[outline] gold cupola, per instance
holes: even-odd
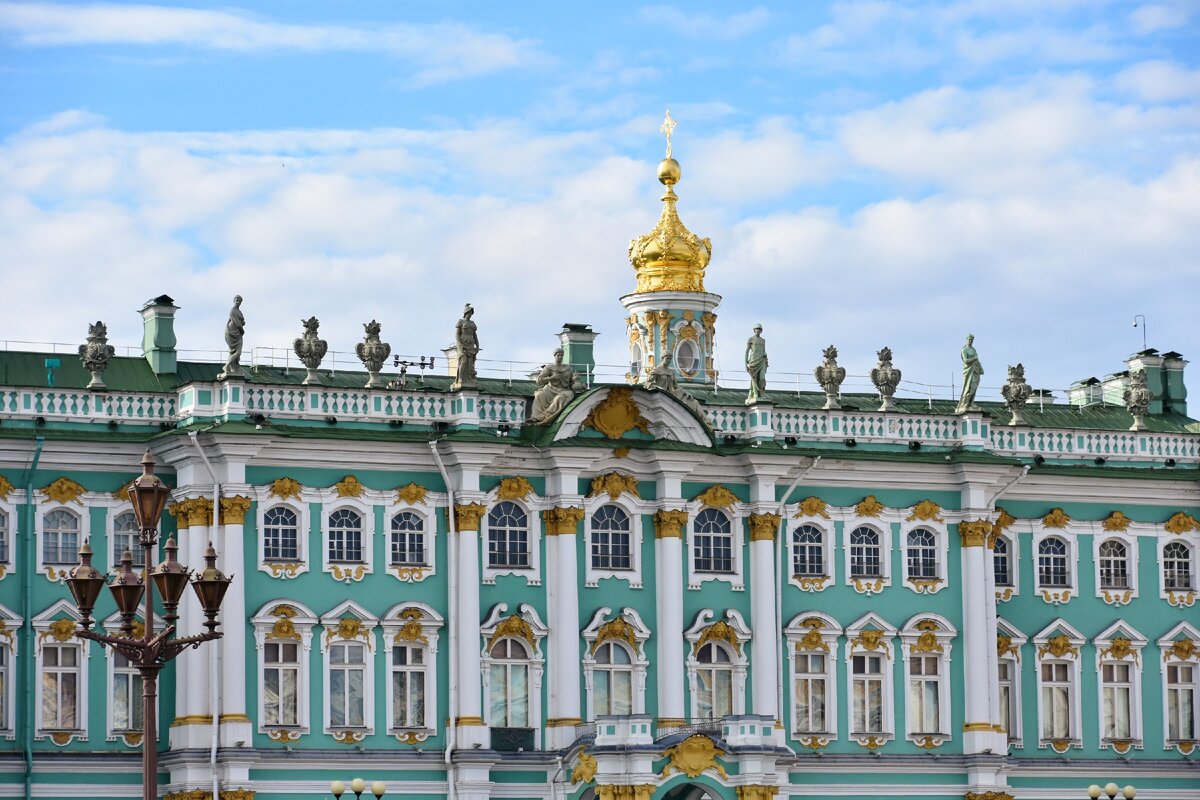
[[[685,227],[678,215],[676,208],[677,197],[673,188],[682,175],[680,165],[672,156],[671,133],[676,125],[668,113],[662,129],[667,137],[666,158],[658,165],[658,179],[667,188],[661,199],[664,204],[660,218],[652,231],[630,241],[628,255],[637,277],[636,293],[666,291],[703,292],[704,273],[711,256],[711,241],[707,238],[701,239]]]

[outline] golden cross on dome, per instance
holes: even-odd
[[[672,118],[668,109],[667,109],[664,121],[659,131],[664,134],[666,138],[666,153],[665,157],[668,159],[672,158],[672,143],[671,138],[673,132],[677,126],[676,121]]]

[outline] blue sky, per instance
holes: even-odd
[[[741,382],[740,347],[754,322],[765,324],[775,385],[807,381],[824,345],[836,343],[851,373],[865,374],[885,343],[912,382],[949,384],[964,334],[973,331],[993,388],[1003,380],[1004,365],[1023,361],[1034,385],[1061,389],[1077,378],[1114,372],[1141,343],[1132,315],[1148,317],[1150,346],[1196,356],[1200,263],[1200,2],[1037,1],[872,2],[683,5],[411,2],[307,2],[110,4],[0,2],[0,276],[27,301],[8,311],[4,337],[81,342],[89,320],[105,319],[116,344],[137,344],[141,297],[167,292],[179,300],[181,348],[216,351],[232,293],[244,293],[250,346],[287,347],[304,316],[318,315],[333,349],[351,351],[365,321],[377,317],[397,352],[424,355],[446,346],[463,301],[475,303],[487,357],[541,363],[561,322],[589,322],[603,333],[597,347],[608,364],[625,360],[619,297],[634,285],[625,245],[653,225],[658,209],[654,166],[664,147],[657,130],[666,106],[679,121],[675,153],[683,165],[680,212],[688,226],[715,243],[706,286],[724,297],[718,324],[720,366],[730,382]]]

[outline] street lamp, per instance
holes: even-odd
[[[1115,800],[1119,793],[1126,800],[1133,800],[1136,795],[1136,788],[1132,785],[1127,785],[1123,789],[1114,782],[1111,782],[1102,787],[1096,784],[1091,785],[1088,789],[1088,795],[1091,800],[1099,800],[1104,793],[1110,800]]]
[[[361,778],[354,778],[350,783],[349,788],[354,793],[356,798],[361,798],[362,793],[366,790],[366,782]],[[347,787],[344,781],[338,780],[333,780],[330,785],[330,790],[334,797],[340,799],[345,792]],[[374,781],[370,786],[371,791],[377,800],[383,797],[386,791],[386,785],[381,781]]]
[[[164,665],[185,650],[221,637],[216,616],[231,580],[216,568],[216,553],[210,541],[205,555],[206,567],[192,578],[191,583],[206,616],[206,634],[174,639],[178,607],[189,580],[189,570],[175,559],[179,548],[174,537],[168,537],[164,548],[167,559],[151,568],[153,552],[158,536],[158,525],[171,491],[154,472],[155,460],[148,449],[142,460],[143,474],[127,488],[139,529],[139,543],[145,554],[140,575],[134,571],[132,554],[128,549],[123,553],[115,579],[111,583],[91,564],[93,552],[87,539],[79,551],[80,561],[66,580],[81,615],[79,637],[112,647],[138,667],[143,683],[143,800],[157,800],[157,737],[155,715],[158,673]],[[105,584],[111,590],[121,618],[121,637],[90,632],[94,606]],[[156,589],[163,606],[166,629],[156,634],[154,630],[154,604]],[[144,599],[144,630],[140,638],[134,638],[134,617]]]

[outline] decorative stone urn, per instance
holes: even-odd
[[[1007,383],[1001,388],[1001,393],[1004,398],[1006,406],[1012,414],[1012,418],[1008,424],[1013,427],[1024,423],[1022,412],[1032,394],[1032,388],[1025,380],[1025,371],[1022,363],[1008,367],[1008,374]]]
[[[884,412],[896,410],[893,399],[897,387],[901,379],[902,373],[900,369],[894,367],[892,363],[892,351],[886,346],[877,352],[878,362],[877,366],[871,370],[870,377],[879,394],[881,401],[879,411]]]
[[[831,345],[823,350],[824,362],[814,369],[815,378],[826,393],[826,402],[823,408],[829,410],[836,410],[841,408],[837,398],[841,384],[845,377],[845,369],[837,364],[838,351],[835,346]]]
[[[1146,430],[1145,417],[1153,396],[1147,384],[1146,371],[1142,369],[1130,373],[1130,385],[1124,392],[1124,401],[1127,409],[1133,417],[1133,424],[1129,430],[1134,431]]]
[[[106,324],[98,320],[95,324],[89,326],[87,343],[79,347],[79,354],[82,364],[91,374],[91,379],[86,388],[93,390],[107,390],[106,386],[102,379],[102,374],[105,370],[111,357],[115,354],[115,348],[108,344]]]
[[[364,323],[365,339],[355,347],[357,355],[364,365],[370,377],[364,387],[368,388],[376,388],[384,385],[378,374],[391,352],[391,345],[380,340],[381,324],[374,320],[368,323]]]
[[[307,375],[302,385],[320,384],[320,379],[317,371],[328,348],[327,342],[318,337],[319,320],[315,316],[301,322],[304,327],[304,335],[294,340],[294,351],[298,357],[307,369]]]

